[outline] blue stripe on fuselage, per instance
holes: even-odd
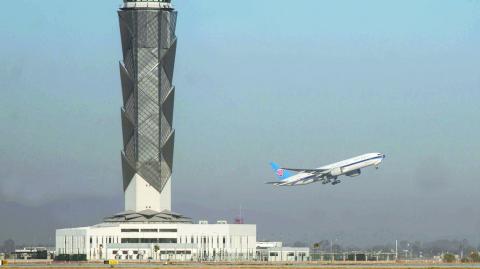
[[[365,162],[376,159],[383,159],[383,156],[376,156],[378,157],[374,157],[364,160],[358,161],[354,163],[349,164],[341,167],[342,169],[350,166],[364,162]]]

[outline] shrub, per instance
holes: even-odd
[[[56,261],[87,261],[87,259],[86,254],[75,254],[71,255],[67,254],[59,254],[61,255],[57,255],[55,258]]]
[[[480,262],[480,254],[477,252],[472,252],[471,254],[470,252],[469,259],[470,261],[476,263]]]
[[[448,263],[452,263],[456,261],[456,259],[455,255],[454,255],[450,253],[445,253],[443,256],[443,262]]]

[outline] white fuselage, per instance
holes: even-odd
[[[326,179],[330,182],[329,180],[334,179],[336,181],[338,177],[343,175],[356,176],[360,175],[361,168],[362,169],[370,166],[374,166],[378,167],[385,157],[385,155],[380,153],[369,153],[355,157],[324,166],[317,168],[319,170],[324,170],[329,171],[318,177],[315,177],[315,173],[305,172],[301,172],[288,178],[283,181],[279,182],[278,186],[288,186],[305,185],[309,184]]]

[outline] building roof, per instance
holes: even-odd
[[[283,252],[290,251],[305,251],[309,252],[309,248],[307,247],[274,247],[270,248],[267,248],[268,251],[279,251]]]
[[[151,210],[138,211],[140,212],[130,211],[122,212],[109,217],[104,218],[104,223],[192,223],[191,219],[180,214],[168,211],[159,212]]]

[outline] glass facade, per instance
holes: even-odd
[[[175,133],[173,127],[173,116],[175,88],[172,84],[177,42],[175,32],[177,13],[170,9],[126,9],[119,10],[119,15],[123,56],[123,60],[120,64],[120,70],[123,96],[122,123],[124,148],[122,154],[122,162],[124,187],[125,191],[133,177],[137,174],[143,178],[153,187],[161,193],[166,184],[170,179],[173,168],[173,158]]]

